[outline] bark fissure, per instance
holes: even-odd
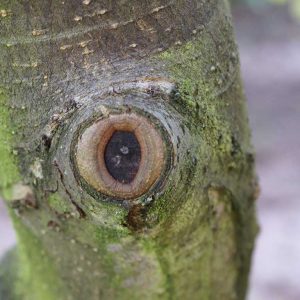
[[[78,212],[81,218],[84,218],[86,215],[82,208],[76,203],[72,197],[72,196],[68,189],[65,185],[64,176],[62,171],[59,166],[58,162],[55,159],[53,163],[59,174],[60,182],[61,182],[68,197],[70,201],[76,209]]]

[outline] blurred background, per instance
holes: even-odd
[[[273,0],[273,3],[265,0],[234,1],[233,11],[236,32],[240,50],[242,70],[250,117],[250,122],[253,132],[253,140],[257,154],[257,168],[262,192],[257,204],[258,215],[261,231],[257,241],[252,270],[248,300],[300,300],[300,294],[300,0]]]
[[[233,15],[240,52],[242,71],[248,103],[250,122],[253,132],[253,141],[257,154],[257,171],[259,176],[262,193],[257,203],[258,217],[261,229],[256,246],[251,274],[248,300],[300,300],[300,294],[300,0],[232,0]],[[15,237],[3,203],[0,200],[0,256],[15,243]]]

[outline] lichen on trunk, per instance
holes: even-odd
[[[0,296],[8,300],[147,299],[216,299],[241,300],[245,298],[251,255],[257,230],[255,218],[255,202],[257,187],[246,107],[239,71],[239,61],[227,2],[222,0],[156,1],[127,0],[123,1],[61,1],[33,0],[22,2],[0,0],[0,109],[0,189],[10,211],[18,237],[18,246],[3,263],[3,270],[9,270],[10,282],[0,273]],[[108,151],[101,143],[110,141],[114,130],[134,133],[141,152],[133,175],[124,177],[128,182],[116,182],[98,160]],[[113,161],[112,171],[122,158],[114,152]],[[131,147],[122,152],[126,156]]]

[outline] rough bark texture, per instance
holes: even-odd
[[[257,187],[244,98],[239,73],[239,62],[227,2],[220,0],[147,0],[98,1],[0,0],[0,109],[0,188],[10,210],[19,239],[17,249],[8,255],[1,267],[0,276],[0,299],[12,300],[121,299],[244,299],[251,254],[257,229],[254,210]],[[168,160],[169,169],[160,183],[141,197],[131,200],[111,199],[96,192],[79,179],[73,160],[76,137],[85,126],[112,113],[116,113],[132,111],[148,117],[166,139],[170,148]]]

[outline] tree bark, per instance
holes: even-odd
[[[18,237],[18,248],[9,254],[2,265],[0,275],[0,297],[4,299],[46,300],[87,299],[245,299],[251,254],[257,229],[255,218],[255,201],[257,190],[253,152],[239,70],[239,62],[227,0],[157,0],[153,1],[139,0],[74,0],[70,1],[46,0],[0,0],[0,109],[0,189],[10,211]],[[141,145],[141,161],[153,159],[152,164],[146,164],[142,174],[150,173],[147,187],[142,180],[134,194],[123,189],[114,192],[115,186],[105,189],[97,182],[99,174],[78,161],[79,154],[83,161],[92,157],[89,141],[97,137],[87,138],[87,146],[79,146],[89,127],[105,120],[115,120],[122,128],[121,115],[125,120],[133,115],[143,126],[140,139],[145,138],[145,150]]]

